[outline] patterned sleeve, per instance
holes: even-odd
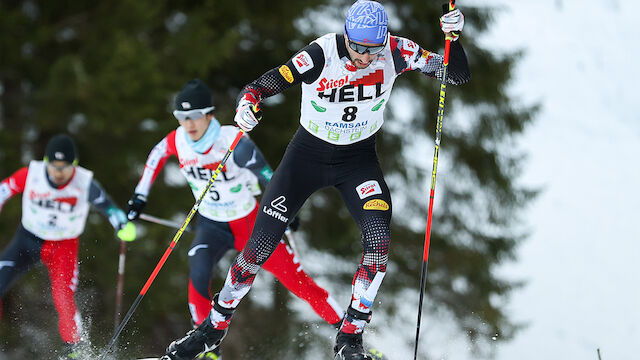
[[[321,47],[316,43],[311,43],[299,51],[290,59],[284,64],[268,71],[250,84],[246,85],[240,93],[237,99],[237,103],[244,102],[248,102],[255,105],[260,103],[264,99],[282,92],[287,89],[302,82],[309,84],[313,82],[318,78],[324,67],[324,53]]]
[[[239,142],[233,154],[234,160],[239,166],[250,170],[257,178],[263,190],[273,175],[273,171],[260,151],[252,140],[245,135]]]
[[[0,211],[6,201],[16,194],[23,192],[25,187],[28,171],[28,167],[23,167],[14,173],[9,177],[0,182]]]
[[[177,156],[177,152],[175,142],[176,131],[174,130],[157,144],[150,153],[147,160],[140,180],[135,189],[135,193],[148,196],[151,187],[169,157],[173,155]]]
[[[443,56],[439,54],[431,52],[422,48],[414,42],[405,38],[391,36],[391,48],[396,74],[399,75],[406,71],[412,71],[416,70],[430,77],[442,80],[444,69]],[[471,76],[466,55],[459,41],[453,41],[450,46],[450,57],[447,78],[447,82],[456,85],[464,84],[469,81]]]

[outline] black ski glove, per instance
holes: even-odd
[[[128,201],[127,206],[127,216],[130,221],[135,220],[139,217],[143,210],[146,205],[147,200],[145,195],[134,193],[130,200]]]

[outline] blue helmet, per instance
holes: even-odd
[[[345,31],[348,37],[353,41],[362,43],[381,44],[385,42],[387,33],[388,18],[384,8],[381,4],[375,1],[370,1],[360,0],[352,5],[348,12],[345,23]]]

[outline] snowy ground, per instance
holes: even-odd
[[[483,40],[484,47],[504,50],[523,49],[526,53],[518,68],[511,93],[526,103],[540,102],[543,107],[534,126],[527,132],[521,144],[531,156],[522,182],[528,185],[542,186],[544,191],[526,214],[533,234],[519,250],[519,262],[502,269],[510,277],[528,280],[528,285],[513,297],[509,311],[516,320],[530,324],[514,341],[498,347],[497,359],[597,359],[597,348],[601,349],[603,360],[635,358],[640,351],[640,289],[636,280],[640,272],[640,227],[637,222],[640,176],[637,158],[640,153],[640,116],[634,108],[638,98],[634,88],[640,76],[636,61],[640,52],[637,45],[640,31],[635,22],[640,9],[640,2],[629,0],[483,0],[467,1],[458,5],[495,5],[504,9],[497,18],[497,25]]]

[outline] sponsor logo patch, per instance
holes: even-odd
[[[297,69],[300,74],[302,74],[309,70],[313,68],[313,62],[310,55],[309,55],[307,51],[303,51],[294,57],[292,61],[295,68]]]
[[[199,249],[208,248],[208,245],[206,244],[199,244],[192,248],[188,251],[188,256],[191,257],[196,255],[196,253]]]
[[[347,84],[349,76],[348,75],[340,79],[327,79],[326,77],[321,79],[318,85],[320,85],[315,89],[318,91],[323,91],[327,89],[333,89],[331,88],[341,87]]]
[[[294,80],[293,75],[290,69],[287,65],[283,65],[279,68],[279,72],[288,83],[293,83]]]
[[[287,207],[283,205],[286,199],[284,196],[279,196],[279,197],[275,199],[271,202],[271,206],[275,209],[282,212],[287,212]]]
[[[381,188],[379,184],[376,180],[370,180],[361,184],[356,187],[356,190],[361,200],[362,199],[363,199],[370,196],[378,194],[382,194],[382,192]]]
[[[315,110],[319,112],[325,112],[327,110],[326,108],[319,105],[315,102],[312,99],[311,103]]]
[[[366,210],[377,210],[386,211],[389,209],[389,205],[383,200],[379,199],[373,199],[368,201],[363,205],[363,209]]]
[[[286,200],[285,196],[280,196],[275,199],[270,203],[271,207],[263,206],[263,212],[268,215],[284,223],[288,223],[288,218],[281,213],[287,213],[287,207],[283,204]]]
[[[273,175],[273,171],[270,169],[268,165],[266,165],[261,171],[261,173],[265,179],[269,180],[271,179]]]

